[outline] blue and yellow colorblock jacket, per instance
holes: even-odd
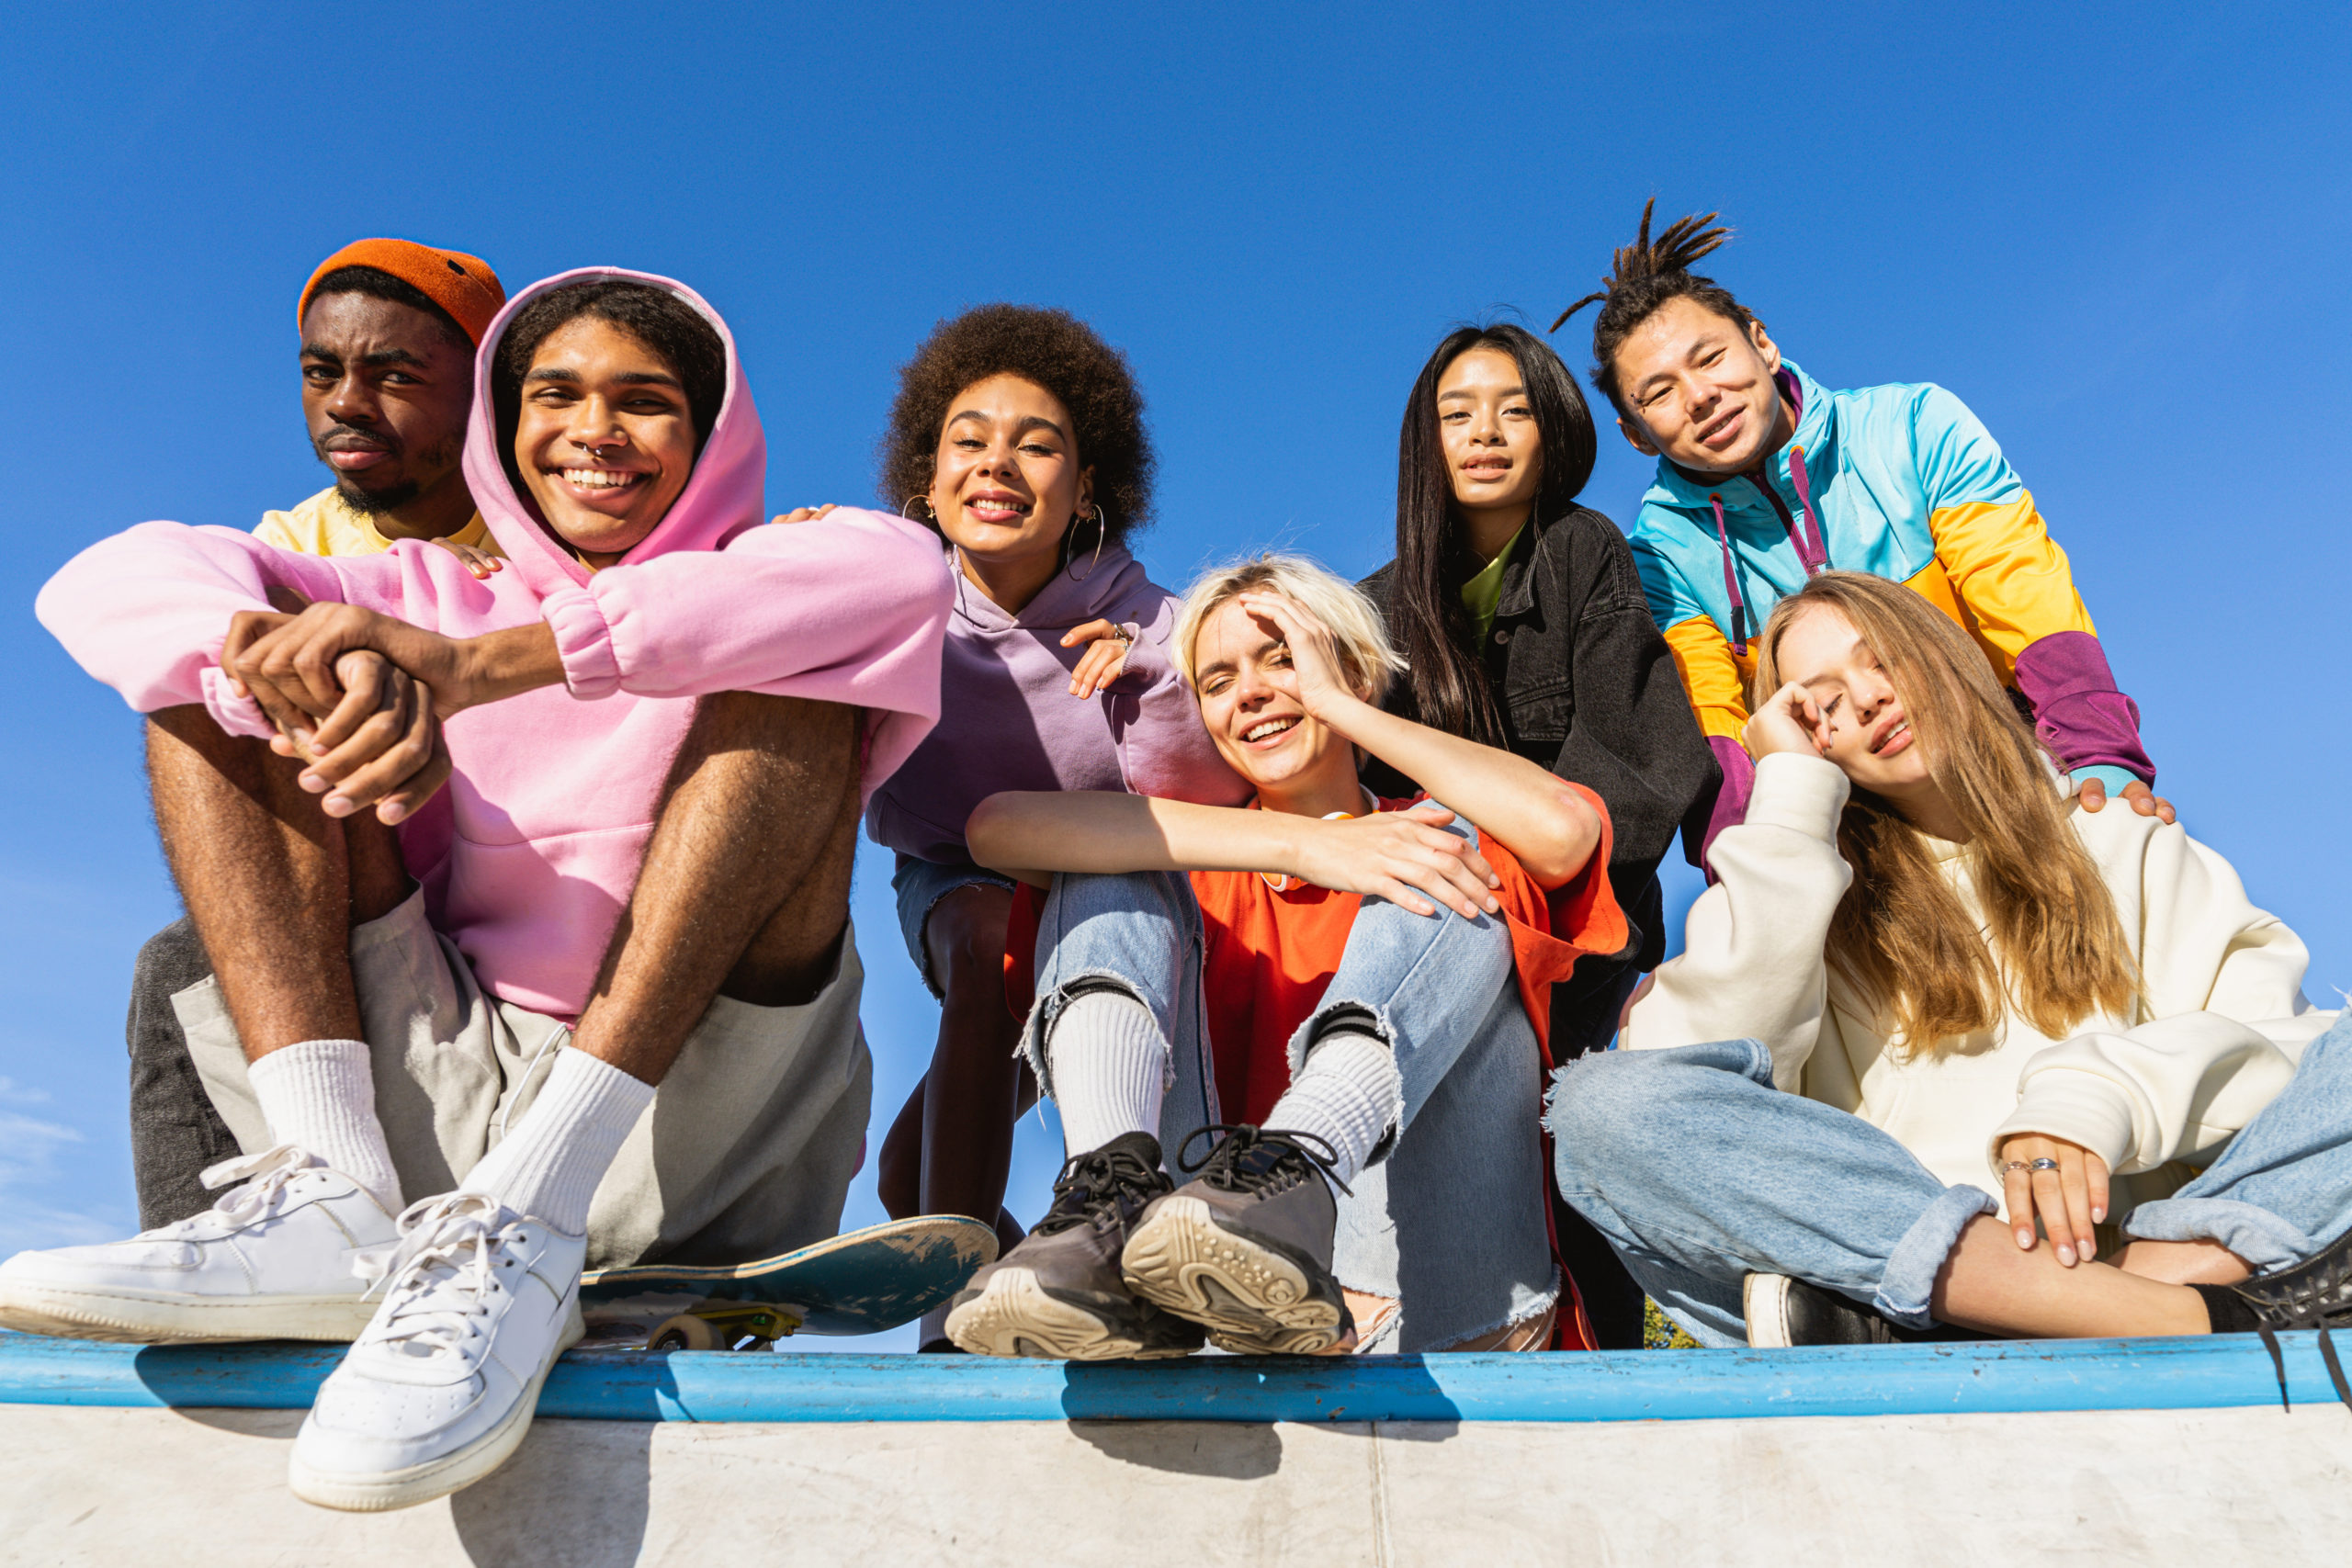
[[[1981,423],[1957,397],[1933,383],[1828,390],[1785,360],[1779,381],[1799,414],[1795,436],[1750,476],[1699,476],[1661,459],[1630,537],[1651,609],[1668,644],[1701,727],[1724,767],[1725,781],[1710,831],[1743,817],[1753,769],[1741,743],[1757,636],[1774,605],[1820,569],[1863,570],[1908,585],[1969,631],[2002,681],[2025,697],[2044,743],[2077,777],[2100,776],[2112,794],[2135,778],[2153,783],[2154,768],[2140,744],[2137,706],[2118,690],[2063,551],[2051,538],[2032,499]]]

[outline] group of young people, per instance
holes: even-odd
[[[155,818],[188,915],[141,953],[130,1017],[141,1235],[0,1263],[0,1326],[141,1342],[293,1337],[351,1342],[292,1448],[293,1490],[328,1507],[401,1507],[470,1484],[512,1454],[553,1359],[578,1338],[583,1268],[752,1260],[833,1234],[872,1109],[848,892],[858,826],[893,852],[900,935],[942,1011],[928,1072],[879,1145],[885,1205],[993,1221],[1001,1252],[922,1327],[924,1349],[1081,1358],[1600,1348],[1634,1342],[1645,1295],[1705,1344],[2259,1331],[2352,1317],[2352,1030],[2303,999],[2304,946],[2174,820],[2060,551],[1990,435],[1940,387],[1824,388],[1697,264],[1725,234],[1689,218],[1651,237],[1649,213],[1597,295],[1592,381],[1658,473],[1629,535],[1579,502],[1598,436],[1576,378],[1543,336],[1503,323],[1446,334],[1405,398],[1394,561],[1358,585],[1295,555],[1252,556],[1170,592],[1126,548],[1154,499],[1144,403],[1125,358],[1067,312],[990,304],[941,323],[905,365],[881,446],[881,507],[765,508],[761,423],[724,321],[681,283],[614,268],[564,272],[509,298],[477,257],[391,240],[360,241],[322,263],[297,303],[305,411],[335,485],[252,533],[151,522],[89,547],[44,588],[37,611],[83,666],[145,715]],[[1013,1123],[1041,1093],[1057,1105],[1069,1156],[1033,1226],[1003,1210]],[[1670,962],[1657,870],[1677,832],[1711,880]]]

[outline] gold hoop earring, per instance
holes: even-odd
[[[1069,573],[1073,581],[1082,582],[1091,579],[1099,566],[1101,553],[1107,532],[1107,518],[1099,502],[1093,518],[1097,527],[1097,541],[1088,572],[1082,577],[1073,572]]]
[[[929,523],[936,526],[937,519],[936,512],[926,494],[919,492],[909,497],[901,503],[901,516],[919,524]],[[914,517],[906,510],[919,501],[925,504],[929,515],[925,517]]]

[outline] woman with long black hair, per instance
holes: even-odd
[[[1571,372],[1544,343],[1517,324],[1456,328],[1439,344],[1413,384],[1400,430],[1396,558],[1363,583],[1383,608],[1408,670],[1385,699],[1390,711],[1456,735],[1511,750],[1598,793],[1609,811],[1611,886],[1630,923],[1630,942],[1619,955],[1579,963],[1573,980],[1553,987],[1550,1042],[1558,1062],[1606,1046],[1635,979],[1664,958],[1664,918],[1657,869],[1679,826],[1711,805],[1720,774],[1690,714],[1668,648],[1651,617],[1627,540],[1610,518],[1576,502],[1594,466],[1593,420]],[[1639,1343],[1640,1297],[1600,1238],[1563,1207],[1560,1239],[1604,1346]],[[1412,793],[1375,770],[1367,781],[1382,795]]]

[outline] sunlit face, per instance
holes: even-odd
[[[1796,617],[1782,634],[1776,650],[1779,674],[1804,688],[1823,715],[1828,732],[1826,754],[1856,785],[1897,802],[1932,785],[1926,750],[1911,728],[1908,714],[1888,671],[1844,615],[1827,606],[1814,606]]]
[[[1289,651],[1275,626],[1249,613],[1236,601],[1228,601],[1203,619],[1193,647],[1195,689],[1204,726],[1218,751],[1235,770],[1261,791],[1312,789],[1340,769],[1352,780],[1355,767],[1351,743],[1308,714],[1300,701]]]
[[[1479,347],[1458,355],[1441,375],[1436,400],[1442,444],[1456,504],[1465,512],[1513,509],[1531,505],[1538,493],[1543,473],[1542,436],[1518,367],[1511,355],[1497,348]]]
[[[315,452],[335,474],[343,497],[363,513],[378,513],[402,506],[458,473],[472,392],[473,352],[428,312],[394,301],[345,291],[315,298],[303,317],[300,358],[304,409]]]
[[[682,382],[669,360],[624,329],[600,318],[582,315],[560,327],[542,341],[524,378],[514,454],[526,486],[548,525],[592,566],[608,566],[650,534],[685,487],[694,467],[697,444],[690,406]]]
[[[1781,355],[1759,323],[1747,329],[1687,298],[1675,298],[1656,310],[1629,334],[1614,355],[1618,387],[1634,417],[1619,425],[1636,449],[1698,472],[1726,475],[1749,471],[1771,446],[1780,420],[1781,396],[1774,378],[1781,367]]]
[[[942,430],[929,499],[944,535],[968,556],[999,567],[1055,557],[1075,516],[1092,516],[1091,469],[1080,465],[1071,415],[1057,397],[1026,378],[1003,373],[966,387],[952,401]]]

